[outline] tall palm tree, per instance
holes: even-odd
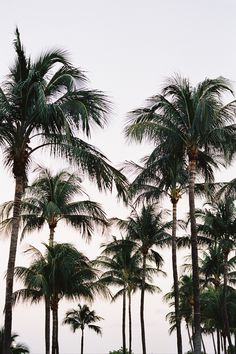
[[[65,319],[63,320],[63,324],[68,324],[71,328],[74,333],[77,329],[81,329],[81,354],[83,354],[84,350],[84,333],[85,327],[87,327],[92,330],[101,335],[102,334],[101,327],[98,327],[100,326],[93,324],[99,321],[103,320],[103,318],[97,315],[96,314],[94,310],[90,310],[88,306],[84,305],[78,304],[79,309],[74,309],[67,311]]]
[[[161,211],[157,214],[154,205],[142,206],[140,214],[134,209],[130,216],[127,220],[118,220],[117,222],[120,228],[126,230],[128,237],[138,243],[139,247],[139,251],[142,257],[141,290],[140,310],[141,332],[143,354],[146,354],[145,324],[144,321],[144,301],[146,285],[146,281],[148,278],[147,261],[155,262],[157,270],[161,273],[161,268],[163,264],[163,260],[161,256],[153,247],[157,246],[161,248],[167,245],[171,242],[171,238],[167,231],[171,224],[162,222],[163,213]]]
[[[12,299],[13,280],[19,225],[21,202],[24,187],[27,181],[27,174],[30,168],[33,153],[41,148],[48,148],[52,154],[63,157],[79,166],[82,172],[86,173],[90,179],[96,182],[100,190],[107,189],[111,190],[114,182],[120,195],[124,192],[125,180],[121,173],[111,166],[105,156],[95,148],[78,137],[78,132],[83,133],[89,136],[92,124],[103,128],[106,122],[107,115],[109,111],[109,103],[106,97],[102,92],[95,90],[90,90],[85,87],[86,78],[82,71],[73,67],[69,61],[65,52],[61,50],[49,51],[42,55],[35,61],[27,57],[21,43],[18,29],[16,29],[16,37],[14,43],[16,54],[15,64],[11,68],[7,80],[0,90],[0,142],[4,157],[4,163],[11,171],[15,179],[15,189],[13,219],[6,283],[5,314],[5,339],[4,354],[10,354],[10,346],[12,319]]]
[[[132,325],[131,302],[131,296],[133,292],[135,292],[140,285],[141,279],[140,256],[137,252],[137,246],[135,242],[127,238],[118,239],[113,236],[113,241],[108,244],[103,245],[104,249],[101,256],[97,258],[96,262],[101,266],[104,270],[100,278],[101,282],[109,286],[113,286],[121,288],[113,297],[112,300],[116,300],[119,296],[123,296],[122,325],[122,342],[123,353],[126,353],[126,330],[125,326],[126,320],[126,297],[128,297],[129,330],[129,353],[132,353]],[[150,291],[154,291],[154,287],[147,283],[146,285]]]
[[[103,287],[96,283],[97,277],[97,273],[92,267],[88,259],[80,252],[76,250],[76,248],[69,244],[55,244],[51,246],[45,245],[46,249],[46,254],[44,255],[38,250],[34,248],[29,249],[33,254],[35,259],[29,268],[21,267],[16,267],[15,273],[17,278],[24,282],[25,288],[18,290],[15,294],[15,299],[33,300],[32,295],[39,298],[39,294],[46,295],[50,298],[50,304],[52,312],[53,323],[52,330],[52,354],[59,354],[58,335],[58,308],[59,302],[63,297],[67,299],[74,299],[83,298],[88,300],[92,300],[95,294],[99,291],[104,291]]]
[[[163,196],[169,197],[172,205],[172,266],[175,296],[176,331],[177,333],[177,346],[178,354],[182,354],[182,346],[181,327],[179,311],[178,277],[177,262],[177,253],[176,249],[177,239],[177,208],[178,202],[184,193],[186,192],[188,179],[186,170],[183,168],[182,161],[178,161],[177,156],[165,155],[160,158],[155,149],[151,154],[143,159],[144,163],[142,167],[134,163],[128,163],[127,167],[132,171],[138,173],[137,177],[132,182],[129,189],[132,196],[137,196],[136,203],[145,200],[148,202],[156,202]]]
[[[55,232],[58,222],[65,220],[67,224],[81,231],[81,236],[90,239],[94,230],[94,227],[99,225],[105,227],[107,223],[104,212],[98,203],[88,200],[78,201],[74,199],[84,192],[81,187],[81,180],[77,174],[62,170],[54,175],[48,169],[39,167],[36,171],[40,174],[34,181],[31,186],[27,187],[21,206],[21,215],[23,226],[22,237],[27,233],[36,230],[40,230],[45,223],[49,226],[49,245],[53,245]],[[46,354],[49,354],[50,344],[50,305],[46,296],[45,299],[45,340]],[[12,221],[11,215],[14,204],[13,202],[6,202],[2,207],[2,213],[6,218],[3,222],[3,226],[10,226]]]
[[[229,81],[221,77],[214,79],[206,79],[195,87],[191,86],[189,80],[177,76],[168,80],[161,93],[154,96],[148,99],[147,107],[138,109],[131,113],[131,118],[126,127],[126,135],[132,139],[140,141],[146,138],[154,143],[157,150],[161,156],[166,153],[175,154],[184,160],[187,169],[189,173],[189,204],[191,231],[191,243],[192,265],[194,292],[194,350],[196,354],[201,354],[200,306],[199,293],[199,271],[198,264],[197,231],[195,212],[195,184],[198,166],[206,167],[205,179],[209,181],[209,176],[213,178],[213,168],[218,167],[218,163],[223,162],[217,157],[223,157],[227,159],[232,156],[232,145],[235,151],[235,129],[236,131],[234,108],[235,110],[235,101],[224,106],[223,99],[224,93],[232,93]]]

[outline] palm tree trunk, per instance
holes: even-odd
[[[217,327],[217,354],[220,354],[221,350],[220,335],[220,331]]]
[[[129,289],[128,294],[128,303],[129,301],[128,305],[129,321],[129,354],[131,354],[132,350],[132,322],[131,305],[131,292]]]
[[[233,347],[231,339],[229,321],[228,317],[227,302],[227,286],[228,268],[228,251],[224,252],[224,264],[223,269],[224,275],[223,294],[223,309],[224,327],[224,331],[226,338],[227,336],[230,352],[231,353],[233,353]]]
[[[123,354],[126,354],[126,291],[124,287],[123,294],[123,305],[122,322],[122,336],[123,350]]]
[[[175,314],[176,321],[177,341],[177,346],[178,354],[182,354],[182,347],[181,326],[181,322],[179,310],[179,290],[178,279],[177,262],[176,241],[177,219],[177,203],[176,201],[172,201],[172,207],[173,205],[172,214],[172,270],[173,272],[174,290]]]
[[[50,301],[48,297],[46,295],[45,297],[45,354],[50,354]]]
[[[81,337],[81,354],[83,354],[84,346],[84,329],[81,329],[82,332]]]
[[[52,317],[53,321],[52,330],[52,354],[59,354],[58,336],[58,299],[57,297],[58,296],[54,297],[51,305],[52,309]]]
[[[10,346],[11,344],[12,319],[12,303],[13,283],[15,263],[17,248],[18,236],[20,220],[21,204],[22,197],[23,191],[23,185],[24,181],[23,177],[17,176],[15,178],[15,191],[13,213],[13,218],[12,225],[10,246],[7,271],[6,282],[5,308],[4,336],[4,343],[3,354],[11,354]]]
[[[188,336],[189,342],[191,349],[192,353],[193,352],[193,348],[192,341],[189,328],[188,322],[186,320],[186,325]]]
[[[49,246],[53,246],[54,240],[55,226],[53,226],[53,227],[49,225],[50,232],[49,235]]]
[[[204,354],[206,354],[206,350],[205,345],[204,343],[202,333],[201,335],[201,340]]]
[[[213,345],[214,349],[214,353],[217,354],[219,354],[217,352],[215,340],[214,333],[213,331],[211,332]]]
[[[142,348],[143,354],[146,354],[146,347],[145,332],[144,313],[144,302],[145,286],[146,276],[145,278],[146,268],[146,254],[143,254],[143,258],[142,273],[142,277],[141,294],[140,313],[141,331]]]
[[[195,189],[196,167],[196,159],[192,159],[189,163],[189,207],[190,211],[191,233],[191,247],[192,265],[193,287],[194,309],[194,320],[193,318],[194,326],[193,340],[194,346],[194,354],[201,354],[201,335],[200,320],[201,322],[200,315],[200,295],[199,274],[198,257],[197,236],[197,232],[195,212],[195,195],[194,191]]]

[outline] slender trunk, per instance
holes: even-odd
[[[131,290],[129,290],[128,293],[128,306],[129,322],[129,354],[131,354],[132,350],[132,322],[131,305]]]
[[[186,325],[188,336],[189,342],[191,349],[192,353],[193,352],[193,348],[192,341],[189,328],[188,322],[186,320]]]
[[[46,295],[45,298],[45,332],[45,354],[50,354],[50,301],[48,297]]]
[[[81,333],[82,331],[81,336],[81,354],[83,354],[84,348],[84,329],[81,329]]]
[[[181,320],[179,310],[179,288],[178,279],[177,262],[176,241],[177,219],[177,203],[176,201],[172,201],[173,210],[172,211],[172,270],[173,272],[174,290],[175,314],[176,323],[177,341],[177,346],[178,354],[182,354],[182,346],[181,325]]]
[[[230,354],[233,353],[233,347],[231,339],[229,321],[228,317],[227,302],[227,286],[228,268],[228,251],[224,252],[224,264],[223,269],[224,275],[223,294],[223,309],[224,327],[224,333],[228,340],[229,347],[230,351]]]
[[[143,254],[143,259],[142,272],[142,276],[141,295],[140,312],[141,330],[142,348],[143,354],[146,354],[146,347],[145,332],[144,313],[144,303],[145,287],[145,283],[146,279],[145,275],[146,271],[146,254]]]
[[[220,354],[221,350],[220,335],[220,331],[217,327],[217,354]]]
[[[59,354],[58,335],[58,298],[56,294],[53,298],[51,306],[52,310],[52,318],[53,322],[52,327],[52,354]]]
[[[192,266],[193,286],[194,308],[194,320],[193,318],[194,326],[193,342],[194,344],[194,354],[201,354],[201,344],[200,311],[200,297],[199,274],[198,257],[197,232],[195,212],[195,195],[194,195],[196,171],[196,160],[194,159],[189,161],[189,207],[190,211],[191,233],[191,246]]]
[[[204,343],[202,333],[201,335],[201,340],[204,354],[206,354],[206,350],[205,345]]]
[[[124,287],[123,294],[123,305],[122,322],[122,336],[123,350],[123,354],[126,354],[126,291]]]
[[[51,226],[49,225],[50,232],[49,235],[49,246],[53,246],[54,240],[55,226]]]
[[[219,354],[217,352],[215,340],[214,333],[215,332],[211,332],[212,340],[214,349],[214,353],[217,354]]]
[[[23,191],[23,185],[24,181],[23,177],[17,176],[15,178],[15,193],[14,200],[13,215],[11,235],[10,248],[9,253],[7,273],[6,280],[5,308],[4,336],[4,343],[3,354],[10,354],[11,352],[10,348],[11,342],[12,320],[12,305],[13,283],[15,263],[17,248],[18,234],[19,230],[21,207],[21,203]]]
[[[224,333],[223,338],[223,344],[224,350],[224,354],[227,354],[226,341],[226,336]]]

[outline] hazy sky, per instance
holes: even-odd
[[[236,28],[235,18],[236,4],[235,0],[143,0],[70,0],[66,1],[2,0],[0,4],[0,78],[2,82],[14,57],[13,44],[15,25],[19,28],[27,53],[34,57],[43,51],[52,48],[63,48],[69,51],[72,63],[87,71],[92,87],[105,91],[113,100],[113,113],[110,118],[109,126],[103,131],[95,130],[91,142],[102,150],[117,166],[126,159],[137,160],[149,151],[149,146],[128,145],[122,134],[127,112],[143,104],[144,100],[153,94],[158,93],[166,78],[176,73],[189,77],[193,85],[207,77],[214,78],[220,75],[230,79],[234,88],[236,76],[236,52],[235,48]],[[163,294],[170,289],[171,279],[157,280],[164,293],[149,297],[146,305],[147,347],[148,353],[175,353],[175,335],[168,336],[168,324],[164,321],[168,309],[161,300]],[[110,350],[121,348],[121,303],[110,304],[98,299],[93,306],[99,315],[105,318],[102,324],[103,330],[103,338],[88,332],[85,339],[85,353],[106,353]],[[29,344],[32,354],[44,352],[44,306],[18,305],[14,311],[13,327],[20,335],[20,340]],[[94,257],[98,254],[101,237],[95,236],[93,241],[88,247],[76,232],[70,232],[62,227],[57,232],[56,239],[74,243],[90,257]],[[100,196],[93,186],[88,191],[92,199],[103,202],[109,216],[126,216],[126,211],[121,204],[116,204],[114,196]],[[79,334],[72,334],[66,326],[60,328],[60,343],[61,353],[77,353],[79,346]],[[13,182],[1,163],[1,184],[0,203],[13,198]],[[47,229],[42,234],[27,238],[19,248],[17,264],[27,264],[28,260],[22,254],[27,242],[40,247],[40,241],[47,241]],[[141,353],[139,321],[139,295],[134,300],[134,353]],[[1,250],[0,275],[5,273],[8,255],[8,242],[5,238],[0,244]],[[219,179],[231,179],[236,175],[233,167],[229,171],[217,175]],[[60,310],[60,319],[64,316],[65,310],[77,305],[63,303]],[[170,252],[164,252],[166,263],[165,269],[170,271]],[[49,166],[51,161],[38,154],[37,161]],[[0,310],[4,304],[4,283],[2,280],[1,287]],[[188,350],[186,334],[184,332],[184,346]],[[181,209],[187,209],[186,201],[183,199]]]

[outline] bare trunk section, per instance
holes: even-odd
[[[181,325],[181,320],[179,310],[179,288],[178,279],[177,260],[176,241],[177,219],[177,203],[176,201],[172,201],[172,207],[173,205],[172,214],[172,269],[173,273],[174,291],[175,313],[176,324],[177,338],[177,346],[178,354],[182,354],[182,346]]]
[[[228,268],[228,253],[226,250],[224,253],[224,261],[223,270],[224,274],[223,295],[223,308],[224,328],[224,333],[227,338],[229,347],[229,353],[232,354],[234,353],[234,351],[231,339],[229,322],[227,304],[227,288]]]
[[[128,294],[128,306],[129,322],[129,354],[131,354],[132,350],[132,322],[131,305],[131,292],[129,289]]]
[[[50,232],[49,235],[49,246],[53,246],[54,240],[55,227],[53,225],[53,227],[49,225]]]
[[[142,353],[145,354],[146,354],[146,347],[145,332],[144,313],[144,302],[145,286],[146,276],[145,278],[146,270],[146,254],[143,254],[143,259],[142,274],[142,278],[141,293],[140,312],[141,330],[142,349]]]
[[[193,287],[194,309],[194,331],[193,336],[194,350],[194,354],[201,354],[201,333],[200,320],[201,322],[200,315],[200,297],[199,274],[198,257],[197,232],[195,212],[195,195],[194,191],[195,189],[196,167],[196,159],[189,160],[189,208],[190,212],[191,232],[191,247],[192,265]]]
[[[123,304],[122,321],[122,336],[123,350],[123,354],[126,354],[126,291],[124,287],[123,294]]]
[[[58,299],[56,295],[53,299],[51,306],[52,310],[52,318],[53,322],[52,327],[52,354],[59,354],[58,336]]]
[[[17,176],[15,179],[15,191],[13,213],[13,218],[12,225],[10,246],[8,264],[6,280],[5,308],[4,336],[4,343],[3,354],[11,354],[10,346],[11,344],[12,318],[12,305],[13,283],[15,263],[17,248],[18,238],[20,219],[21,207],[21,203],[23,191],[23,185],[24,181],[23,177]]]
[[[50,300],[46,295],[44,299],[45,303],[45,354],[50,354]]]
[[[83,354],[84,346],[84,329],[81,329],[81,333],[82,331],[81,336],[81,354]]]

